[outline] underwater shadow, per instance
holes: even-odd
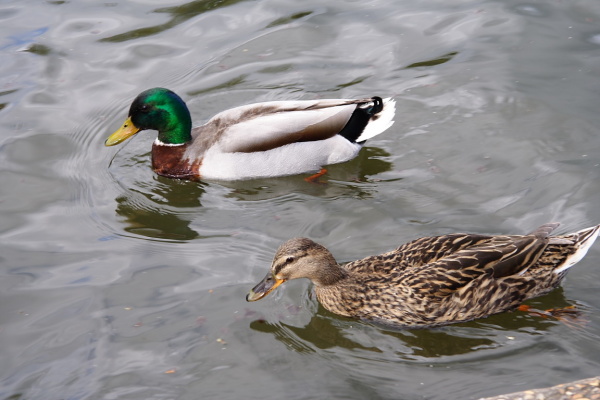
[[[500,348],[512,340],[513,336],[517,334],[532,336],[541,335],[553,327],[568,322],[550,318],[545,318],[520,311],[510,311],[494,315],[487,318],[440,327],[412,329],[396,327],[355,320],[330,313],[319,304],[318,310],[306,325],[300,327],[280,322],[270,322],[263,319],[254,320],[250,324],[250,329],[259,332],[271,334],[276,340],[285,344],[287,348],[303,353],[317,351],[321,349],[343,348],[349,350],[364,350],[375,353],[384,353],[390,351],[390,341],[385,339],[391,337],[397,339],[399,343],[391,348],[400,358],[412,361],[475,354],[480,350]],[[549,294],[526,302],[531,307],[542,310],[552,308],[568,307],[572,305],[564,296],[561,287]],[[585,323],[585,315],[579,317],[579,322]],[[572,325],[573,329],[578,329],[576,325]]]
[[[178,241],[186,241],[201,237],[190,225],[196,215],[191,211],[202,205],[200,200],[205,191],[204,186],[194,182],[174,180],[156,176],[156,185],[141,187],[137,189],[131,189],[125,194],[119,195],[115,200],[117,204],[116,213],[122,217],[122,221],[125,225],[124,230],[129,233],[156,239],[162,239]]]

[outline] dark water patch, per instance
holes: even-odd
[[[210,1],[202,0],[198,0],[179,6],[153,9],[151,12],[159,14],[170,14],[171,18],[168,22],[155,26],[136,29],[128,32],[101,39],[100,42],[107,42],[118,43],[156,35],[169,30],[195,17],[200,14],[217,9],[233,5],[243,0],[230,0],[226,1],[220,0]]]
[[[242,75],[233,78],[224,83],[220,83],[217,85],[202,89],[203,90],[197,90],[188,92],[188,95],[192,96],[196,96],[208,93],[214,92],[225,89],[231,89],[245,83],[246,79],[247,79],[247,75]]]
[[[430,60],[413,63],[405,67],[405,69],[425,67],[430,67],[442,64],[451,61],[455,56],[459,54],[458,52],[450,52],[434,59]]]
[[[301,12],[295,13],[289,16],[279,18],[272,22],[267,25],[266,28],[270,28],[275,27],[280,25],[284,25],[297,20],[303,19],[308,16],[313,14],[313,12],[311,11],[304,11],[306,12]]]
[[[31,53],[42,56],[47,56],[52,52],[51,48],[45,45],[41,44],[33,44],[23,49],[22,51]]]

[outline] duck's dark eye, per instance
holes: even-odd
[[[294,257],[292,256],[288,256],[286,259],[286,263],[290,263],[294,261]]]
[[[139,110],[142,112],[148,112],[150,109],[151,108],[147,105],[142,105]]]

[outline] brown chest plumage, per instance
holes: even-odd
[[[170,146],[154,143],[152,150],[152,166],[155,172],[160,175],[172,178],[187,179],[194,180],[200,177],[199,171],[202,160],[191,160],[183,157],[188,145],[174,146]]]

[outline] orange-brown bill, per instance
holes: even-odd
[[[257,284],[248,294],[245,299],[250,302],[259,300],[267,295],[276,288],[286,280],[275,278],[270,271],[262,281]]]

